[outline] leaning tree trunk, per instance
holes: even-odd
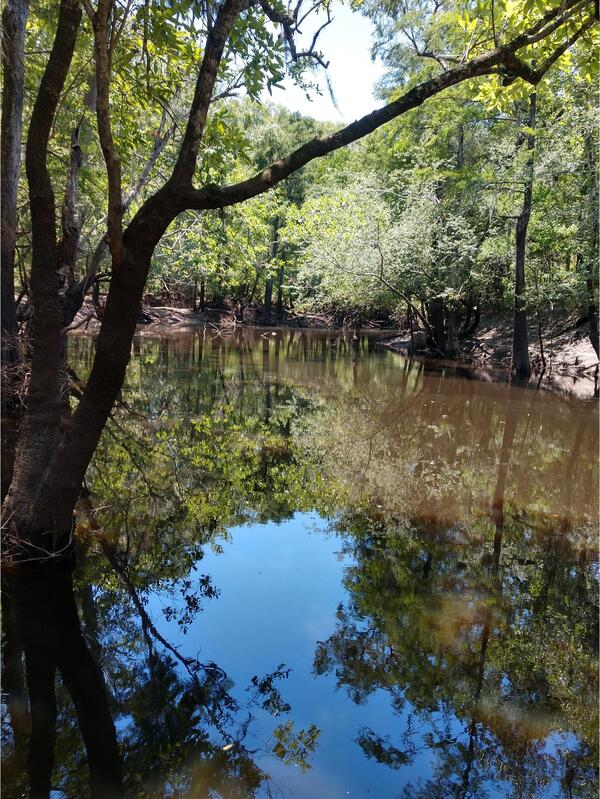
[[[53,528],[54,509],[41,529],[33,530],[27,525],[35,494],[44,483],[47,470],[60,440],[61,417],[64,411],[60,389],[61,336],[63,311],[59,290],[58,268],[60,263],[60,255],[56,232],[56,211],[54,194],[46,159],[51,132],[59,100],[71,63],[82,13],[78,0],[62,0],[54,42],[32,111],[26,146],[26,169],[31,212],[32,249],[30,290],[33,308],[32,323],[32,360],[26,416],[20,434],[12,481],[5,503],[5,543],[7,539],[6,527],[15,534],[15,539],[33,542],[33,537],[38,537],[35,546],[43,546],[49,537],[45,533]]]
[[[530,96],[528,122],[526,175],[525,173],[524,196],[522,210],[517,219],[516,234],[515,296],[512,359],[512,368],[518,376],[525,377],[529,375],[531,371],[528,347],[528,338],[525,293],[526,284],[525,277],[525,269],[527,232],[531,213],[534,165],[536,112],[536,93],[532,92]]]
[[[3,76],[1,143],[0,206],[1,317],[2,335],[1,357],[3,365],[18,360],[18,351],[16,345],[17,321],[14,294],[14,267],[16,243],[18,178],[21,158],[22,119],[24,92],[24,48],[25,32],[28,13],[28,0],[8,0],[2,14],[2,64]]]
[[[21,432],[12,481],[3,507],[4,543],[16,558],[36,556],[68,549],[73,525],[73,513],[87,468],[122,386],[152,253],[170,223],[190,205],[184,191],[190,190],[197,152],[205,126],[209,103],[225,44],[241,7],[241,0],[226,0],[209,35],[182,147],[171,179],[142,205],[123,234],[120,192],[120,167],[110,131],[109,102],[110,66],[108,62],[106,30],[109,6],[103,2],[93,20],[98,90],[97,115],[99,132],[108,175],[108,239],[112,260],[112,274],[92,370],[74,417],[62,423],[60,397],[60,343],[63,317],[58,282],[59,249],[56,236],[54,195],[46,160],[53,122],[72,58],[81,16],[79,0],[61,0],[55,39],[37,94],[28,134],[26,162],[32,221],[32,251],[31,284],[34,312],[32,370],[26,420]]]
[[[173,204],[161,194],[149,200],[130,225],[124,239],[125,253],[122,265],[113,271],[91,373],[81,400],[60,441],[56,444],[41,478],[32,482],[30,469],[21,457],[22,443],[17,458],[22,468],[16,468],[4,511],[20,540],[24,539],[34,546],[55,550],[64,548],[68,544],[73,522],[73,511],[79,495],[86,470],[100,439],[101,434],[123,384],[152,252],[171,220]],[[52,542],[47,539],[47,531],[53,531]]]

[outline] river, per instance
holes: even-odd
[[[245,330],[233,338],[210,330],[135,341],[125,389],[87,476],[88,497],[82,501],[75,536],[78,548],[74,573],[49,570],[5,589],[3,703],[3,797],[22,797],[31,780],[55,799],[90,796],[89,773],[95,796],[140,797],[288,797],[295,799],[429,797],[596,797],[598,749],[597,403],[478,379],[464,368],[409,361],[377,345],[377,334],[351,340],[338,333]],[[69,343],[69,364],[83,382],[91,366],[95,340],[75,337]],[[28,744],[30,702],[37,702],[37,733]],[[23,668],[23,648],[31,671],[28,694]]]

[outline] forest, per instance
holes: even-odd
[[[328,2],[309,9],[262,8],[255,17],[245,9],[211,79],[213,96],[193,142],[182,137],[189,111],[199,114],[194,74],[203,55],[201,32],[209,14],[191,1],[137,5],[87,9],[82,22],[73,20],[70,63],[51,114],[44,120],[31,119],[37,90],[54,37],[57,9],[51,4],[28,20],[26,2],[5,4],[5,39],[15,30],[14,51],[5,47],[3,222],[4,259],[3,306],[5,340],[27,328],[34,308],[34,214],[27,201],[27,182],[19,170],[21,126],[31,120],[31,163],[38,145],[47,149],[42,171],[54,196],[61,198],[59,255],[66,328],[87,294],[93,301],[89,313],[101,320],[113,266],[112,228],[123,229],[153,195],[180,176],[185,156],[205,194],[173,201],[153,241],[142,297],[148,303],[186,306],[201,314],[208,308],[228,308],[238,321],[272,324],[312,314],[322,324],[360,324],[374,318],[422,332],[432,352],[456,358],[462,339],[476,333],[482,314],[514,315],[513,370],[528,375],[527,319],[537,321],[541,339],[548,315],[575,314],[598,354],[598,248],[597,33],[591,4],[574,4],[536,30],[552,9],[541,2],[487,4],[378,2],[356,3],[356,11],[374,22],[373,54],[386,66],[376,94],[389,119],[372,120],[336,141],[336,124],[318,122],[263,99],[288,74],[309,93],[315,69],[323,71],[327,62],[316,35],[333,20]],[[504,47],[520,35],[532,35],[532,45],[518,45],[481,70],[475,60],[492,45]],[[281,176],[264,172],[309,141],[324,143],[286,163]],[[309,50],[299,53],[293,39],[300,36],[300,21],[316,29]],[[403,99],[424,86],[429,101]],[[243,185],[227,197],[209,187]],[[98,47],[107,49],[105,65],[98,62]],[[251,185],[252,175],[260,175],[263,186]],[[48,129],[36,145],[39,124]],[[24,75],[15,68],[26,55]],[[5,358],[17,357],[5,342]]]
[[[599,277],[598,2],[592,0],[4,0],[2,9],[1,232],[2,504],[2,789],[10,799],[329,798],[345,795],[447,799],[590,799],[598,789],[598,586],[597,582]],[[326,120],[281,99],[287,91],[337,106],[327,35],[343,36],[349,15],[369,32],[369,57],[381,67],[369,112]]]

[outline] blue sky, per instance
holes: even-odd
[[[293,85],[291,81],[285,81],[285,91],[274,89],[271,100],[292,110],[321,120],[347,123],[362,116],[383,103],[372,96],[375,84],[384,71],[380,62],[372,62],[370,54],[372,27],[369,20],[334,1],[332,15],[334,20],[322,33],[319,40],[320,48],[329,62],[328,72],[339,110],[332,104],[324,77],[320,77],[318,81],[322,92],[321,96],[312,92],[312,101],[307,99],[304,91]],[[309,41],[318,23],[318,18],[310,25],[306,21],[303,32]]]

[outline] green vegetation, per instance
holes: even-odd
[[[256,322],[279,322],[291,312],[325,313],[329,319],[359,321],[375,315],[423,329],[433,350],[456,356],[461,336],[474,333],[481,315],[487,311],[535,315],[548,310],[575,311],[588,322],[592,342],[597,351],[598,134],[595,119],[598,74],[597,31],[586,3],[565,14],[559,37],[536,35],[536,50],[464,79],[393,119],[348,149],[294,171],[268,194],[255,193],[242,205],[226,197],[205,203],[188,200],[175,209],[156,242],[146,285],[147,294],[166,303],[183,303],[196,310],[226,305]],[[79,24],[69,74],[54,115],[46,157],[49,181],[56,198],[64,196],[58,270],[67,305],[79,306],[84,293],[93,292],[100,317],[114,254],[106,233],[106,196],[117,162],[122,221],[130,220],[182,159],[181,135],[194,92],[192,77],[204,54],[203,40],[213,11],[189,2],[104,7]],[[257,15],[244,13],[233,27],[231,44],[214,77],[214,97],[194,165],[197,183],[213,188],[239,184],[316,136],[331,134],[335,128],[257,100],[287,74],[310,90],[311,72],[326,60],[317,45],[300,56],[293,44],[299,9],[283,25],[283,38],[273,35],[282,13],[276,4]],[[492,47],[510,42],[552,9],[548,2],[406,3],[375,0],[354,5],[376,25],[373,49],[387,68],[378,90],[380,100],[391,105],[410,90],[468,63]],[[32,290],[32,220],[24,173],[18,178],[18,149],[3,184],[16,203],[3,217],[5,239],[5,334],[15,334],[13,288],[20,297],[18,315],[24,332],[35,305]],[[27,2],[6,3],[5,38],[20,47],[11,20],[26,20],[22,113],[5,99],[4,158],[15,135],[13,115],[30,125],[38,86],[46,65],[59,10],[50,3],[28,15]],[[102,12],[111,35],[108,85],[100,90],[110,96],[112,154],[105,169],[107,132],[96,121],[99,76],[90,62]],[[312,11],[317,28],[336,11],[325,2]],[[528,372],[527,341],[519,341],[525,363],[515,354],[515,369]],[[16,356],[7,337],[3,350]],[[15,72],[8,51],[5,68]]]
[[[2,512],[2,554],[11,578],[4,602],[9,760],[15,797],[23,794],[26,769],[32,799],[48,799],[56,784],[65,795],[86,796],[81,765],[87,762],[92,799],[187,795],[250,796],[269,790],[268,780],[248,744],[254,711],[285,717],[270,727],[269,754],[305,772],[322,733],[312,718],[297,727],[276,684],[288,675],[278,656],[267,676],[251,675],[247,703],[234,696],[224,669],[183,653],[159,631],[146,606],[153,593],[169,600],[162,609],[184,634],[217,587],[194,570],[207,546],[217,547],[231,524],[289,519],[299,511],[315,512],[342,536],[360,571],[346,575],[350,601],[340,609],[340,629],[318,647],[315,671],[336,674],[358,703],[378,683],[399,705],[399,685],[418,715],[449,715],[470,729],[468,745],[438,735],[436,717],[424,745],[439,752],[438,775],[423,795],[440,795],[481,778],[481,759],[520,792],[518,768],[583,798],[596,746],[583,715],[595,691],[589,668],[597,641],[577,626],[595,602],[588,542],[596,482],[588,450],[595,441],[590,413],[572,416],[567,403],[513,410],[524,395],[492,387],[484,402],[455,385],[455,398],[436,403],[446,378],[395,358],[391,383],[362,354],[360,336],[331,342],[288,334],[285,351],[303,353],[284,366],[280,338],[247,336],[243,358],[234,357],[225,340],[209,345],[210,330],[175,347],[158,340],[145,349],[134,338],[144,301],[182,302],[200,314],[215,308],[272,325],[300,312],[357,326],[368,317],[409,325],[413,342],[453,358],[488,310],[514,315],[512,371],[529,376],[528,320],[552,309],[577,313],[598,354],[598,132],[594,124],[598,70],[598,4],[593,0],[366,0],[351,5],[375,23],[374,50],[387,65],[376,110],[343,127],[316,122],[260,100],[286,78],[309,91],[315,71],[327,68],[319,34],[336,16],[332,0],[59,0],[5,0],[2,13],[2,98],[0,199],[3,411],[13,426],[16,449],[8,456]],[[366,756],[397,768],[412,761],[413,747],[366,727],[357,738]],[[99,333],[78,362],[68,360],[68,336],[80,312],[97,316]],[[385,662],[394,686],[381,677],[381,658],[412,634],[412,660]],[[424,540],[423,532],[467,540],[457,559]],[[524,740],[513,728],[527,706],[546,717]],[[547,757],[541,743],[561,734],[571,736],[566,756]],[[357,663],[346,641],[364,636],[380,645]],[[436,618],[450,605],[456,609],[456,628],[442,631]],[[73,580],[69,569],[75,549],[91,554]],[[199,373],[184,381],[177,370],[186,356]],[[500,566],[503,551],[517,563],[504,581]],[[544,534],[564,527],[564,551]],[[383,595],[403,579],[409,588],[401,597]],[[523,558],[530,543],[544,573]],[[319,352],[319,368],[306,367],[310,350]],[[83,631],[73,587],[82,592]],[[337,372],[337,353],[354,353]],[[64,755],[53,769],[55,742]],[[457,658],[439,655],[448,644]],[[380,526],[392,534],[379,543]]]
[[[283,308],[359,322],[375,316],[404,323],[414,307],[414,325],[432,334],[434,346],[448,354],[457,354],[457,337],[474,332],[482,312],[512,312],[515,294],[515,225],[521,209],[526,168],[527,93],[507,100],[490,99],[489,84],[483,80],[419,108],[317,169],[304,170],[293,186],[226,211],[180,218],[168,232],[155,257],[149,276],[149,293],[190,304],[202,283],[207,303],[257,304],[256,322],[276,321],[265,298],[283,274]],[[579,312],[586,319],[597,292],[597,266],[594,251],[597,127],[595,123],[596,87],[583,76],[558,77],[537,91],[537,128],[532,210],[527,239],[524,303],[530,316],[551,310]],[[230,112],[246,121],[243,127],[252,145],[244,154],[259,169],[265,135],[290,141],[303,121],[289,113],[267,106],[257,110],[250,102],[241,102]],[[239,161],[224,179],[231,182],[243,167]]]
[[[379,695],[378,723],[354,728],[350,772],[366,758],[394,771],[407,796],[487,796],[495,785],[504,795],[593,797],[597,789],[597,582],[595,572],[595,524],[597,415],[588,403],[453,377],[451,370],[437,374],[390,354],[369,355],[367,340],[354,347],[339,334],[326,338],[295,330],[272,339],[246,330],[238,341],[198,336],[143,341],[136,349],[122,398],[94,460],[76,536],[81,557],[73,581],[85,637],[105,673],[106,702],[116,724],[126,795],[148,799],[210,791],[224,797],[261,795],[270,785],[275,761],[308,773],[326,730],[286,696],[293,681],[313,681],[311,673],[289,672],[280,659],[276,637],[269,643],[273,671],[265,676],[248,674],[243,643],[239,655],[245,682],[234,686],[226,671],[232,663],[203,663],[203,611],[219,600],[220,585],[208,571],[205,554],[213,550],[227,561],[231,527],[284,521],[299,513],[316,512],[327,521],[344,559],[342,604],[328,606],[327,636],[314,642],[313,673],[359,707]],[[68,795],[87,796],[88,765],[69,694],[60,687],[54,786]],[[67,616],[56,587],[66,574],[40,577],[33,569],[20,596],[31,621],[45,613],[35,632],[63,642],[79,634],[60,625]],[[19,736],[18,694],[22,663],[17,640],[17,669],[5,659],[4,685],[10,704],[4,729],[4,790],[9,798],[23,793],[25,748]],[[84,378],[94,353],[92,340],[78,339],[71,359]],[[253,743],[255,733],[264,749],[259,759]],[[11,593],[4,618],[10,625]]]
[[[412,336],[416,324],[432,350],[454,357],[461,336],[473,332],[486,307],[514,307],[513,369],[520,375],[530,374],[527,314],[552,305],[583,309],[597,351],[597,159],[592,114],[597,63],[597,9],[594,0],[414,3],[377,1],[356,5],[376,22],[375,48],[389,68],[380,92],[386,104],[339,130],[257,103],[260,96],[287,77],[308,89],[313,68],[326,68],[318,37],[335,10],[328,0],[286,8],[278,2],[165,3],[63,0],[29,7],[27,0],[7,0],[3,11],[2,218],[2,361],[7,406],[27,407],[5,512],[15,538],[39,548],[51,529],[55,547],[68,541],[73,511],[89,464],[122,386],[144,293],[176,294],[198,309],[227,300],[242,320],[247,306],[258,302],[268,323],[294,306],[348,315],[408,313]],[[67,333],[90,290],[101,325],[93,369],[73,414],[65,399],[70,390],[65,360]],[[20,171],[23,130],[26,134],[25,169]],[[307,46],[298,39],[311,28],[314,32]]]

